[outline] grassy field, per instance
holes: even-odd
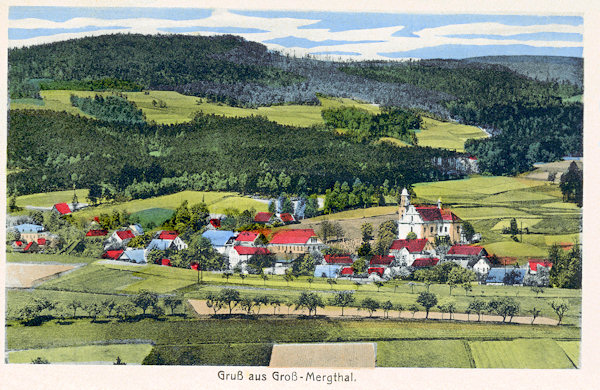
[[[437,148],[453,149],[460,152],[464,152],[464,144],[466,140],[484,138],[488,137],[486,133],[477,127],[448,122],[442,122],[431,118],[423,117],[423,124],[421,130],[417,134],[418,146],[427,146]]]
[[[91,362],[97,363],[102,362],[112,364],[119,356],[122,362],[129,364],[141,364],[142,360],[149,354],[152,349],[152,345],[148,344],[114,344],[110,345],[95,345],[72,347],[65,347],[42,349],[37,349],[9,352],[9,363],[29,363],[38,357],[44,358],[51,363],[67,363],[76,362],[78,363]]]
[[[152,208],[139,211],[132,213],[132,217],[136,217],[139,218],[141,225],[146,228],[150,225],[156,226],[160,226],[164,222],[170,218],[174,214],[174,210],[161,208]]]
[[[75,216],[89,218],[103,213],[110,214],[114,210],[126,210],[131,213],[146,211],[151,214],[148,210],[157,209],[162,209],[175,210],[185,199],[190,206],[204,201],[211,212],[221,212],[228,207],[234,207],[242,211],[247,208],[254,208],[258,211],[267,211],[268,204],[248,198],[239,196],[239,194],[232,192],[220,192],[210,191],[206,192],[198,191],[184,191],[173,194],[145,199],[134,200],[122,203],[108,204],[104,204],[94,207],[90,207],[74,213]]]
[[[152,121],[158,124],[170,124],[190,122],[197,113],[211,114],[232,117],[263,116],[270,120],[283,125],[307,127],[324,123],[320,113],[324,109],[351,106],[363,109],[373,114],[381,113],[379,106],[346,98],[330,97],[319,97],[320,105],[307,105],[289,104],[260,107],[256,109],[233,107],[218,103],[210,103],[205,98],[183,95],[173,91],[145,91],[143,92],[123,92],[145,115],[148,121]],[[477,127],[448,122],[443,122],[423,116],[423,128],[417,133],[418,145],[449,149],[464,152],[464,142],[469,138],[486,138],[487,134]],[[111,92],[52,90],[40,92],[43,100],[35,99],[23,99],[11,101],[10,109],[48,109],[91,117],[70,104],[70,94],[82,97],[98,95],[109,96]],[[402,147],[410,145],[393,138],[384,137],[377,142],[388,142]]]
[[[88,257],[81,257],[61,254],[61,255],[46,254],[30,253],[22,253],[6,252],[6,261],[9,262],[28,263],[33,262],[33,263],[37,262],[44,263],[49,262],[53,263],[76,264],[82,264],[89,263],[97,261],[97,259]]]
[[[403,340],[401,341],[385,341],[377,343],[377,366],[382,367],[444,367],[467,368],[471,367],[471,363],[463,341],[459,340]]]
[[[557,343],[563,350],[567,355],[572,362],[578,367],[580,367],[580,342],[574,341],[557,341]]]
[[[22,207],[26,206],[47,207],[51,207],[55,204],[64,202],[71,203],[73,199],[73,190],[68,190],[66,191],[59,191],[18,196],[17,199],[17,206]],[[78,189],[76,192],[79,202],[86,203],[87,201],[88,189]]]
[[[480,368],[563,368],[574,368],[573,364],[565,352],[555,340],[544,339],[540,340],[524,339],[518,339],[509,341],[470,341],[469,343],[476,366]]]

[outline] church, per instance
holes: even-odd
[[[451,243],[455,243],[460,242],[461,234],[462,220],[448,209],[442,208],[441,200],[438,200],[437,206],[415,206],[410,203],[410,196],[405,187],[401,195],[401,199],[399,207],[398,234],[398,239],[406,239],[407,235],[411,232],[415,233],[418,239],[427,239],[433,243],[436,237],[448,237]]]

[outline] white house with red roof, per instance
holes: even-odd
[[[259,237],[259,233],[250,231],[243,231],[239,233],[234,242],[234,246],[255,246]]]
[[[528,263],[529,269],[529,273],[532,274],[536,274],[538,270],[538,266],[540,266],[544,267],[548,269],[548,271],[552,268],[553,264],[553,263],[545,259],[529,259]]]
[[[482,259],[486,259],[488,255],[487,251],[483,247],[474,245],[453,245],[448,252],[444,257],[444,261],[451,261],[459,265],[464,268],[471,269]],[[485,267],[481,263],[479,267]]]
[[[422,257],[432,257],[436,256],[436,251],[431,241],[423,238],[419,239],[413,239],[409,240],[405,239],[393,240],[389,253],[394,256],[399,266],[411,266],[415,259]]]
[[[292,224],[296,222],[296,221],[293,215],[289,213],[281,213],[277,215],[278,219],[284,224]]]
[[[407,190],[403,189],[399,208],[398,235],[398,239],[404,239],[412,232],[420,239],[427,239],[434,242],[436,237],[448,237],[451,242],[459,242],[461,238],[461,234],[462,220],[451,211],[442,207],[441,200],[438,200],[437,206],[415,206],[410,203],[410,196]]]
[[[277,221],[278,220],[274,213],[266,212],[258,212],[255,216],[254,221],[255,223],[266,224],[271,224]]]
[[[345,265],[350,266],[352,265],[354,261],[352,257],[348,254],[343,255],[341,254],[328,254],[323,257],[324,261],[324,264],[335,265]]]
[[[71,206],[67,203],[56,203],[58,204],[54,204],[51,210],[52,211],[56,212],[61,215],[67,215],[72,213]]]
[[[317,252],[324,248],[325,246],[318,238],[313,229],[288,229],[276,231],[267,246],[272,253],[279,254],[297,254]]]
[[[259,255],[266,255],[270,254],[269,250],[263,247],[247,246],[235,245],[229,253],[229,267],[232,268],[236,267],[239,264],[241,264],[243,270],[245,271],[245,264],[252,256]]]
[[[109,238],[104,246],[106,247],[110,246],[111,247],[117,246],[118,247],[122,247],[126,246],[129,241],[135,236],[131,230],[127,229],[125,230],[118,230],[113,233]]]
[[[176,231],[158,231],[154,236],[154,237],[147,246],[146,250],[183,250],[188,248],[188,245],[181,239]]]

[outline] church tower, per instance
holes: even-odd
[[[404,214],[408,209],[408,207],[410,204],[410,196],[406,188],[403,188],[401,195],[399,209],[399,219],[401,220]]]

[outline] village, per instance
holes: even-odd
[[[464,222],[449,209],[443,207],[441,200],[435,205],[413,205],[408,191],[404,188],[398,209],[398,220],[387,224],[389,231],[394,236],[379,254],[370,249],[372,240],[372,226],[363,226],[363,243],[355,253],[346,252],[330,242],[326,243],[314,229],[298,229],[293,227],[303,216],[302,203],[296,201],[293,213],[281,212],[282,201],[272,199],[274,212],[259,212],[254,215],[250,225],[253,229],[235,231],[225,228],[221,221],[227,216],[207,214],[198,231],[206,244],[210,245],[213,258],[218,258],[217,265],[207,266],[192,252],[187,262],[174,262],[173,257],[190,247],[182,234],[175,230],[156,230],[146,233],[139,223],[124,224],[110,231],[102,226],[100,218],[96,216],[88,223],[85,236],[57,253],[65,253],[87,239],[102,240],[102,259],[141,265],[148,264],[182,267],[225,274],[298,275],[300,267],[302,274],[317,278],[350,280],[356,283],[373,283],[397,279],[422,281],[426,283],[435,276],[427,270],[459,266],[462,272],[454,272],[454,285],[476,283],[487,285],[548,286],[552,262],[542,258],[530,258],[525,265],[512,264],[508,258],[503,261],[476,244],[481,235],[464,228]],[[33,220],[7,227],[15,239],[10,244],[12,251],[19,253],[40,253],[51,252],[62,239]],[[59,218],[69,218],[73,211],[88,206],[80,203],[58,203],[49,211]]]

